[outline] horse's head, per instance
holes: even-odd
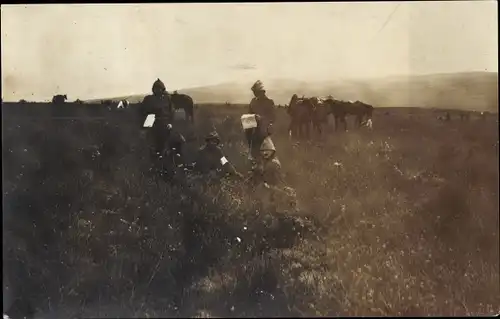
[[[373,110],[374,108],[374,106],[370,104],[366,103],[364,103],[365,107],[365,108]]]
[[[294,105],[297,101],[298,100],[298,96],[297,94],[293,94],[290,101],[288,105],[290,106]]]
[[[368,104],[358,100],[359,101],[354,102],[354,104],[358,105],[363,111],[364,115],[368,116],[370,119],[373,113],[374,107],[370,104]]]

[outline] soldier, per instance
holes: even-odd
[[[179,165],[183,164],[183,150],[186,140],[184,136],[179,132],[173,128],[172,124],[167,124],[166,129],[167,127],[166,133],[167,155],[167,162],[172,164]],[[159,157],[162,158],[163,156]]]
[[[282,187],[285,184],[281,170],[281,164],[276,154],[276,149],[273,142],[270,137],[266,137],[262,143],[259,149],[260,153],[256,163],[252,169],[252,180],[255,185],[264,183],[270,186]]]
[[[173,128],[172,124],[168,124],[167,127],[167,137],[166,137],[169,151],[170,150],[175,151],[176,154],[182,156],[183,154],[183,147],[186,142],[185,138],[181,133],[174,129]]]
[[[247,129],[245,133],[249,147],[251,157],[255,159],[259,156],[259,149],[264,139],[272,133],[272,126],[275,121],[274,101],[266,96],[266,92],[261,81],[259,80],[253,84],[251,89],[255,97],[250,102],[248,113],[257,115],[258,128]]]
[[[276,155],[276,149],[270,137],[268,135],[264,140],[260,148],[260,155],[256,165],[252,168],[251,177],[251,183],[254,188],[254,192],[261,198],[262,203],[266,210],[270,208],[275,209],[283,203],[288,208],[293,206],[294,210],[297,206],[295,191],[286,185],[283,174],[281,170],[281,164]]]
[[[196,160],[194,169],[199,172],[203,174],[213,174],[219,171],[241,178],[244,176],[241,173],[237,172],[233,165],[230,163],[224,155],[222,150],[220,146],[220,139],[218,133],[214,131],[209,134],[205,139],[205,144],[199,149]]]
[[[149,114],[155,114],[155,121],[152,127],[148,129],[148,136],[152,147],[150,155],[154,159],[163,154],[165,145],[169,132],[167,126],[172,121],[174,112],[171,101],[164,84],[160,79],[157,79],[152,86],[152,90],[153,94],[146,96],[142,102],[141,107],[139,108],[141,120],[141,124]]]

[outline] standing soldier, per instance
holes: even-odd
[[[150,154],[152,159],[156,159],[163,154],[165,145],[169,134],[167,125],[171,123],[173,119],[174,112],[171,101],[164,84],[160,79],[157,79],[152,86],[152,90],[153,94],[146,96],[142,102],[140,109],[140,113],[141,121],[143,122],[149,114],[155,114],[155,120],[151,129],[150,127],[147,133],[150,144],[151,150]]]
[[[252,91],[255,97],[251,99],[248,112],[250,114],[256,114],[258,125],[256,128],[251,128],[246,130],[245,133],[252,158],[255,159],[259,156],[259,150],[261,145],[265,138],[271,135],[272,131],[272,126],[275,121],[274,101],[266,96],[266,92],[261,81],[259,79],[251,88]]]

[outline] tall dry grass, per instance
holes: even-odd
[[[410,117],[406,112],[391,111],[390,116],[379,111],[374,120],[374,130],[352,129],[347,132],[329,133],[315,142],[289,141],[286,134],[287,116],[280,113],[275,141],[287,180],[297,191],[300,210],[266,211],[244,187],[231,181],[170,185],[151,177],[145,146],[132,127],[111,120],[104,123],[43,123],[27,119],[5,122],[3,126],[4,196],[4,214],[10,214],[3,246],[8,250],[7,266],[16,267],[22,261],[32,271],[22,293],[31,303],[40,317],[95,316],[262,316],[393,315],[475,315],[496,313],[500,310],[498,208],[498,145],[497,124],[494,120],[444,123],[436,121],[431,111],[423,111]],[[228,158],[241,170],[247,169],[245,146],[237,118],[241,110],[220,106],[198,108],[198,138],[216,126],[222,138]],[[78,148],[95,144],[101,151],[100,161],[83,161]]]

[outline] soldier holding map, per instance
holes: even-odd
[[[255,118],[257,122],[257,127],[245,129],[245,133],[251,156],[254,159],[259,157],[260,147],[265,138],[272,134],[272,126],[275,121],[274,101],[266,96],[266,92],[261,81],[259,80],[253,84],[251,89],[254,95],[249,105],[248,114],[255,114]]]

